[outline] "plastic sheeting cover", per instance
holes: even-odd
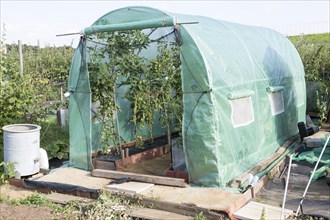
[[[242,25],[213,19],[205,17],[166,13],[151,8],[141,7],[129,7],[113,11],[103,16],[93,24],[100,25],[116,24],[177,16],[178,23],[195,22],[199,24],[183,24],[177,27],[180,35],[181,49],[183,99],[184,108],[182,133],[185,158],[190,181],[194,185],[212,187],[225,187],[235,177],[268,156],[274,153],[285,140],[298,133],[297,122],[305,121],[306,99],[306,92],[303,66],[297,51],[287,38],[276,32],[265,28]],[[90,94],[88,90],[88,75],[84,65],[79,64],[85,60],[80,57],[83,44],[79,44],[73,62],[70,77],[69,89],[73,95],[70,99],[70,161],[73,166],[90,169],[89,160],[92,144],[90,115]],[[270,100],[267,94],[281,92],[283,96],[284,111],[277,114],[272,113]],[[241,119],[248,118],[245,123],[241,123],[235,126],[233,122],[237,118]],[[245,103],[252,108],[237,107],[234,103]],[[76,87],[76,82],[83,87],[86,91],[79,93]],[[156,33],[164,31],[161,27],[153,32]]]

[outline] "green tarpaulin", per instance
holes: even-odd
[[[212,187],[225,187],[235,177],[257,163],[275,152],[284,141],[298,133],[297,122],[305,121],[306,101],[306,92],[303,66],[297,51],[287,38],[272,30],[259,27],[254,27],[217,20],[206,17],[166,13],[155,9],[144,7],[127,7],[110,12],[97,20],[92,26],[99,27],[105,25],[112,27],[130,25],[134,22],[150,24],[154,21],[177,19],[178,25],[171,27],[165,27],[158,23],[159,27],[143,29],[147,33],[151,33],[155,39],[170,33],[175,29],[177,34],[168,40],[176,40],[181,42],[182,82],[184,110],[182,132],[184,153],[190,181],[193,185]],[[86,42],[83,38],[74,57],[69,79],[70,101],[70,162],[72,166],[85,169],[91,169],[91,153],[95,146],[98,133],[92,122],[91,109],[91,95],[89,85],[85,50]],[[120,112],[118,116],[121,134],[126,141],[134,140],[131,130],[127,122],[128,118],[127,113]],[[154,127],[155,135],[166,132],[157,123]],[[149,47],[143,54],[155,54],[157,51],[155,47]],[[130,104],[117,97],[122,108]]]

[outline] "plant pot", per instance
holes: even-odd
[[[60,126],[65,127],[68,123],[68,116],[69,114],[68,109],[59,109],[57,112],[57,119]]]

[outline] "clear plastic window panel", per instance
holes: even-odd
[[[283,94],[282,91],[278,91],[280,92],[268,93],[268,95],[269,99],[271,108],[272,115],[274,116],[279,114],[285,111],[284,104]]]
[[[251,123],[255,120],[254,117],[254,112],[251,97],[246,97],[237,99],[231,100],[229,100],[231,107],[232,110],[231,115],[231,120],[234,127],[239,127],[247,125]]]

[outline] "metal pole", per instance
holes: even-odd
[[[296,212],[296,217],[299,214],[301,207],[306,195],[310,184],[316,169],[317,169],[319,163],[326,148],[330,138],[330,135],[327,139],[327,140],[321,152],[317,162],[313,170],[307,185],[304,192],[301,200],[299,204]]]
[[[18,40],[18,44],[19,56],[20,70],[20,75],[23,76],[23,58],[22,47],[21,40]]]
[[[286,199],[288,186],[289,182],[290,173],[291,169],[292,159],[293,155],[291,153],[290,157],[288,170],[286,182],[284,194],[282,205],[281,215],[280,219],[282,220],[285,219],[284,214],[285,207],[285,203]]]

